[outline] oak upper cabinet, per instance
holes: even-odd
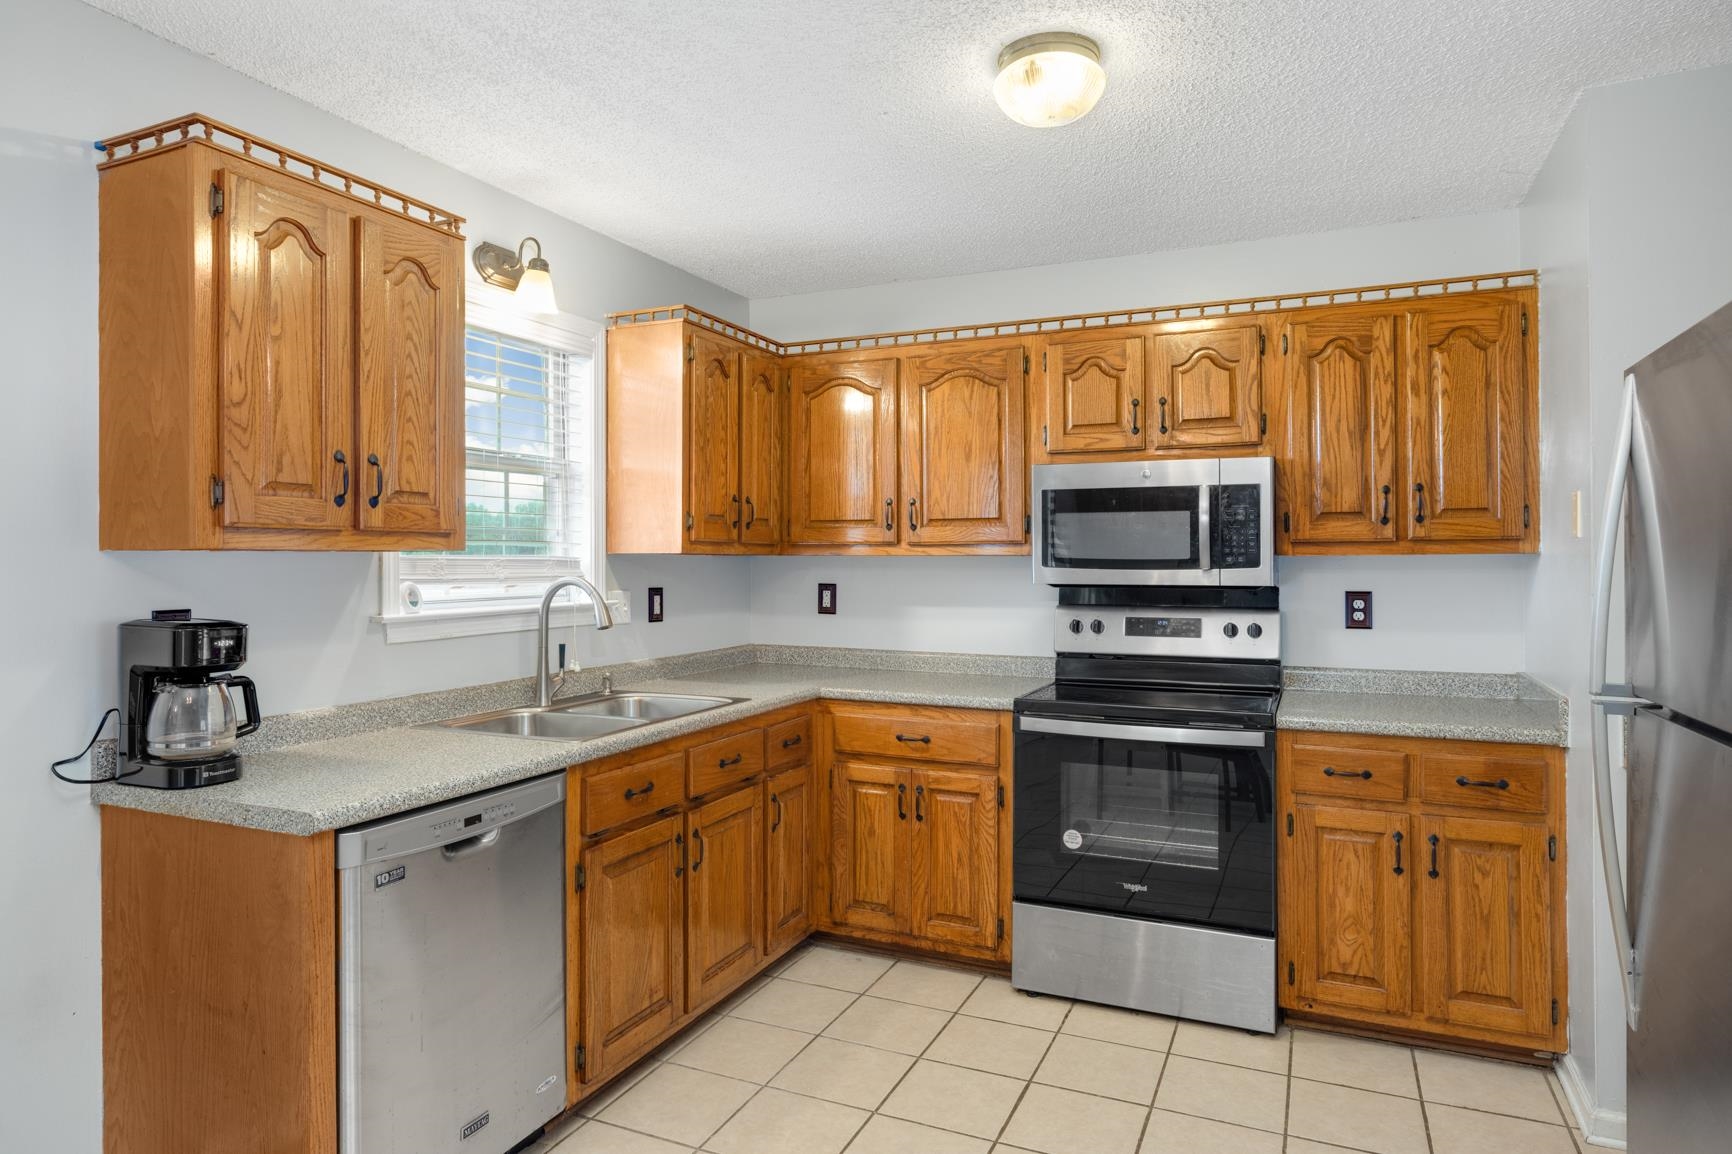
[[[898,490],[897,399],[898,359],[893,355],[851,354],[845,357],[795,358],[791,363],[788,488],[788,545],[895,545],[899,539],[896,500]]]
[[[1294,831],[1278,855],[1281,884],[1280,922],[1285,940],[1282,954],[1291,967],[1285,977],[1283,1004],[1310,1012],[1338,1008],[1395,1015],[1407,1014],[1412,1000],[1412,903],[1410,871],[1415,856],[1410,819],[1406,813],[1302,803],[1293,807]]]
[[[806,765],[770,776],[763,786],[767,800],[765,865],[766,881],[766,953],[775,956],[804,938],[811,927],[813,885],[812,856],[815,845],[816,815],[811,766]]]
[[[1551,940],[1552,918],[1548,909],[1553,893],[1550,834],[1544,823],[1442,814],[1422,819],[1420,830],[1426,868],[1418,877],[1420,982],[1425,1017],[1436,1023],[1545,1040],[1553,1034],[1553,950],[1563,946]]]
[[[1394,497],[1397,406],[1396,313],[1352,309],[1301,314],[1282,331],[1289,447],[1280,479],[1285,518],[1277,540],[1283,544],[1373,544],[1395,541],[1401,501]]]
[[[256,154],[282,155],[284,164],[266,164],[213,142],[197,117],[106,142],[100,189],[101,548],[114,549],[450,550],[463,548],[463,243],[459,218],[378,187],[226,129]]]
[[[686,817],[689,858],[686,911],[687,1011],[697,1011],[734,988],[755,970],[763,955],[763,869],[764,835],[760,788],[755,786],[730,793],[691,811]]]
[[[908,867],[910,843],[909,777],[906,769],[868,762],[842,761],[835,764],[832,776],[831,844],[830,848],[832,917],[840,926],[899,933],[907,929],[911,876]]]
[[[905,355],[901,364],[901,510],[906,545],[1020,545],[1025,538],[1027,467],[1024,445],[1026,350],[1021,342],[974,343],[967,348]]]
[[[778,358],[766,353],[749,351],[742,354],[739,421],[740,489],[744,511],[739,536],[743,544],[773,549],[781,543],[783,518],[783,408],[786,371]]]
[[[910,918],[909,933],[928,941],[991,949],[997,942],[999,907],[999,819],[997,776],[984,773],[923,768],[912,771],[913,817]]]
[[[1038,366],[1041,377],[1041,444],[1046,455],[1141,450],[1145,444],[1144,379],[1146,339],[1141,329],[1125,329],[1111,335],[1070,333],[1045,336],[1038,342]]]
[[[741,351],[735,343],[698,330],[687,330],[688,392],[688,424],[687,509],[692,520],[687,535],[694,544],[729,545],[737,541],[744,516],[739,484],[740,462]]]
[[[1406,459],[1402,503],[1406,535],[1415,540],[1460,542],[1520,540],[1532,524],[1528,476],[1538,463],[1530,459],[1537,441],[1530,433],[1531,405],[1524,340],[1525,316],[1521,302],[1508,296],[1441,299],[1410,311],[1405,317]]]
[[[1262,326],[1257,323],[1207,321],[1164,325],[1150,340],[1148,398],[1148,444],[1155,449],[1229,449],[1255,447],[1263,441]]]
[[[587,847],[582,855],[583,1033],[585,1080],[593,1082],[610,1076],[673,1028],[685,1010],[685,816],[675,815]]]

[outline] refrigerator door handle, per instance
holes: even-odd
[[[1599,539],[1593,600],[1589,679],[1592,707],[1589,722],[1594,773],[1597,839],[1600,849],[1613,934],[1620,966],[1627,1021],[1636,1030],[1639,1013],[1636,958],[1623,879],[1622,857],[1617,839],[1607,726],[1610,715],[1628,715],[1647,702],[1632,695],[1628,687],[1607,684],[1611,589],[1634,436],[1635,382],[1633,376],[1626,378]]]

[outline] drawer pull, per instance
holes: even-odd
[[[1402,845],[1404,836],[1402,832],[1397,831],[1392,833],[1395,849],[1395,862],[1393,872],[1397,877],[1404,873],[1402,862]]]
[[[1373,775],[1369,769],[1358,771],[1347,771],[1337,770],[1333,767],[1325,767],[1322,772],[1325,777],[1341,777],[1358,778],[1364,780],[1370,780]]]
[[[896,741],[904,743],[911,743],[930,744],[931,740],[930,736],[923,735],[919,736],[896,734]]]
[[[719,759],[718,768],[724,769],[739,764],[743,761],[743,752],[730,758]]]
[[[803,735],[796,735],[792,737],[785,739],[781,742],[781,748],[788,749],[800,745],[803,741]]]
[[[1463,776],[1458,776],[1455,780],[1455,784],[1459,787],[1493,788],[1500,790],[1507,790],[1511,787],[1508,779],[1486,780],[1473,780]]]
[[[637,789],[627,788],[624,792],[624,796],[625,800],[629,801],[636,797],[646,796],[652,792],[656,783],[652,780],[642,787]]]

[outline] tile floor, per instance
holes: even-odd
[[[531,1149],[537,1154],[1022,1154],[1581,1154],[1587,1150],[1570,1127],[1555,1076],[1539,1069],[1287,1028],[1271,1037],[1014,992],[1002,978],[826,945],[810,945],[794,953],[650,1058]]]

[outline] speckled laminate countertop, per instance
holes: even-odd
[[[1552,745],[1568,744],[1567,698],[1522,674],[1467,674],[1289,668],[1285,672],[1285,683],[1276,723],[1279,729]]]

